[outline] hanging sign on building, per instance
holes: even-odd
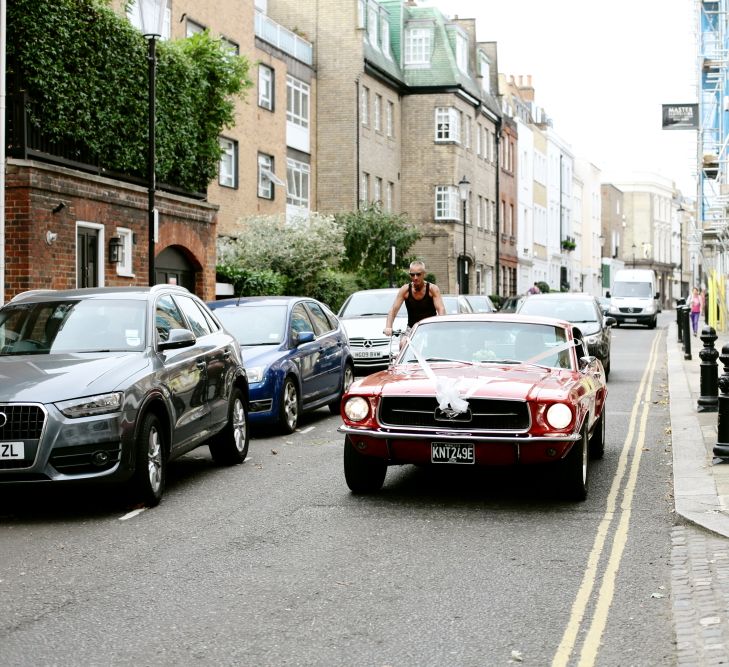
[[[698,118],[698,104],[662,104],[662,129],[678,130],[693,129],[698,129],[699,125]]]

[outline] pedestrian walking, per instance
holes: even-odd
[[[540,294],[541,290],[537,282],[534,282],[533,286],[528,289],[527,293],[530,294]]]
[[[445,314],[445,308],[439,287],[435,283],[425,282],[425,265],[421,260],[410,263],[409,273],[411,281],[399,288],[391,308],[388,313],[385,328],[383,333],[388,336],[392,336],[392,326],[396,316],[404,301],[408,316],[408,322],[405,336],[409,333],[410,329],[419,321],[427,317]]]
[[[691,324],[694,336],[697,336],[699,319],[704,307],[704,295],[699,291],[698,287],[693,287],[692,294],[689,298],[690,316]]]

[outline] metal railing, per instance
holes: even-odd
[[[255,35],[297,59],[309,65],[313,64],[313,53],[312,44],[295,33],[285,28],[271,19],[260,11],[256,11],[255,20]]]

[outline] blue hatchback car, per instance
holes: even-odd
[[[292,433],[297,427],[300,415],[304,412],[327,406],[333,414],[339,414],[340,398],[354,379],[354,367],[346,332],[335,315],[323,304],[313,299],[302,297],[274,296],[270,297],[244,297],[214,301],[207,303],[225,327],[239,342],[249,382],[249,422],[278,424],[284,433]]]

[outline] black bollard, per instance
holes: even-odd
[[[681,324],[681,308],[685,303],[685,299],[679,297],[676,304],[676,312],[677,334],[677,342],[681,343],[683,339],[683,330]]]
[[[714,459],[714,463],[729,463],[729,344],[725,344],[722,348],[719,358],[724,368],[723,373],[718,381],[720,392],[718,399],[718,439],[713,449]]]
[[[690,306],[685,305],[681,307],[681,321],[682,319],[684,358],[686,360],[692,360],[691,349],[691,329],[689,311],[690,313]]]
[[[715,330],[711,327],[703,327],[701,333],[700,338],[703,343],[703,348],[699,351],[700,363],[700,396],[697,401],[697,412],[716,412],[718,408],[718,367],[717,360],[719,353],[714,347],[717,337]]]

